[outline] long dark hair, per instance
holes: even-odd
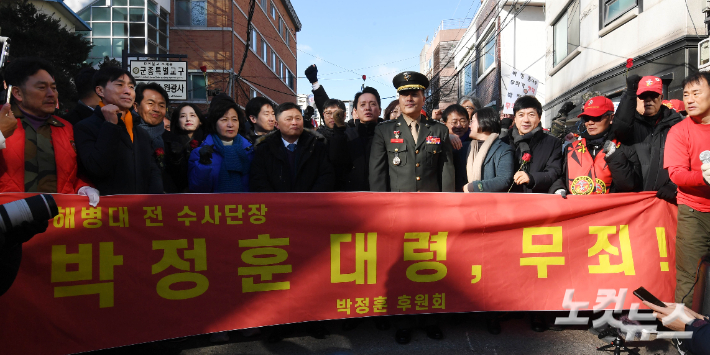
[[[397,100],[393,100],[387,107],[384,112],[383,120],[390,120],[390,116],[392,112],[393,112],[395,108],[399,103],[399,101]]]
[[[203,130],[209,134],[217,134],[217,121],[224,116],[230,109],[234,109],[236,112],[238,117],[239,123],[238,133],[244,137],[246,130],[246,117],[244,112],[233,100],[221,100],[216,103],[214,99],[207,114],[207,116]]]
[[[200,127],[204,129],[205,118],[203,113],[195,104],[187,103],[183,103],[178,106],[172,113],[170,121],[171,121],[171,130],[175,135],[189,134],[180,127],[180,116],[181,110],[185,107],[191,107],[195,112],[197,116],[200,123]]]

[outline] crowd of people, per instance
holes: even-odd
[[[584,101],[578,130],[569,130],[565,120],[575,104],[564,103],[549,132],[541,126],[542,104],[533,96],[522,96],[515,102],[512,116],[482,105],[476,97],[467,97],[428,116],[423,110],[429,79],[418,72],[402,72],[392,81],[400,96],[383,110],[379,91],[367,86],[353,96],[352,119],[346,122],[346,107],[342,100],[330,98],[319,81],[315,64],[306,70],[323,124],[313,130],[298,105],[287,101],[278,105],[263,97],[252,98],[243,110],[229,95],[221,94],[213,98],[206,114],[195,104],[180,103],[168,118],[169,95],[158,83],[138,84],[129,71],[115,67],[81,70],[74,80],[80,99],[74,109],[62,118],[55,116],[58,95],[51,63],[38,58],[18,58],[7,65],[4,75],[12,103],[0,109],[0,192],[36,192],[86,195],[94,207],[103,195],[181,193],[385,191],[399,192],[544,193],[563,196],[655,191],[658,198],[678,205],[676,302],[692,305],[688,297],[695,280],[698,260],[710,250],[710,116],[710,73],[691,74],[683,83],[683,102],[664,106],[662,80],[653,76],[630,76],[617,110],[610,99],[599,95]],[[0,261],[18,260],[19,245],[5,246]],[[396,337],[399,343],[408,343],[410,327],[399,327]],[[487,317],[489,332],[501,332],[497,317]],[[531,323],[534,330],[544,331],[548,325],[537,315]],[[427,327],[430,337],[441,338],[441,331],[434,325]]]

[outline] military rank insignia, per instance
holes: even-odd
[[[430,136],[426,137],[426,144],[441,144],[441,138],[437,137]]]

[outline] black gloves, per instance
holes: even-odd
[[[210,145],[205,145],[200,148],[199,152],[200,160],[199,158],[199,163],[203,165],[210,165],[211,163],[212,156],[213,152],[213,147]]]
[[[636,95],[641,78],[639,75],[632,75],[627,78],[627,95],[629,95],[636,96]]]
[[[572,103],[573,102],[568,101],[563,104],[559,111],[560,114],[566,116],[577,106]]]
[[[34,236],[37,234],[44,233],[48,227],[48,221],[40,221],[28,222],[26,221],[21,224],[12,228],[11,230],[5,233],[0,233],[0,247],[9,247],[29,241]]]
[[[670,203],[677,204],[677,185],[669,183],[659,189],[655,197],[665,200]]]
[[[305,70],[305,74],[310,83],[312,84],[318,81],[317,74],[318,74],[318,70],[315,64],[314,64],[310,66]]]
[[[315,111],[313,107],[311,106],[309,106],[305,109],[304,114],[304,119],[311,119],[315,113]]]

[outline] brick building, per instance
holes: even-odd
[[[454,19],[442,21],[433,39],[430,43],[426,43],[420,55],[420,72],[426,75],[430,81],[430,85],[426,92],[427,100],[425,107],[426,112],[430,112],[434,109],[444,109],[450,105],[456,103],[458,98],[457,82],[454,77],[456,71],[453,59],[454,51],[459,41],[463,36],[466,28],[471,21],[470,17],[469,19]]]
[[[187,54],[189,76],[188,81],[188,102],[208,106],[208,90],[217,90],[230,94],[243,108],[250,98],[258,96],[266,97],[277,103],[297,101],[296,94],[297,34],[301,29],[301,24],[289,0],[256,0],[253,16],[250,46],[240,79],[236,79],[244,55],[247,38],[247,24],[250,0],[174,0],[174,8],[170,17],[170,54]],[[204,65],[207,69],[204,75],[201,70]]]

